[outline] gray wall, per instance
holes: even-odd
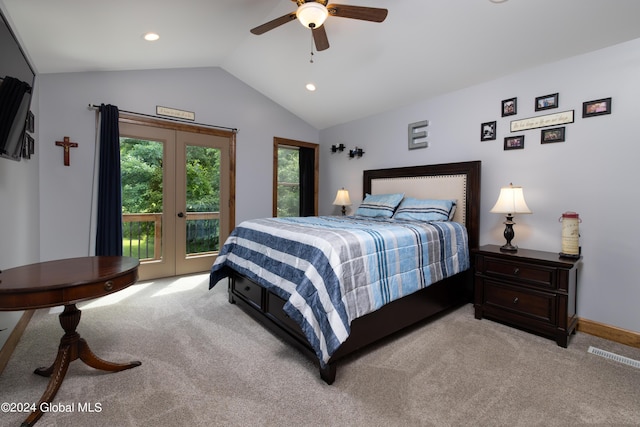
[[[0,271],[5,269],[39,261],[39,237],[38,166],[37,159],[34,158],[18,162],[6,159],[0,157]],[[0,312],[0,350],[24,312]]]
[[[584,263],[578,293],[578,312],[580,317],[635,331],[640,331],[640,288],[635,269],[639,256],[635,248],[640,233],[635,225],[635,215],[640,209],[635,171],[639,167],[638,104],[640,97],[640,39],[624,44],[523,72],[385,113],[321,131],[321,214],[338,213],[331,203],[337,190],[343,186],[350,191],[354,209],[362,199],[362,170],[457,161],[482,160],[481,244],[503,244],[504,215],[489,213],[497,198],[500,188],[511,183],[523,186],[527,203],[534,214],[516,216],[515,243],[521,247],[556,252],[561,250],[561,224],[557,221],[564,211],[577,211],[581,216],[580,232]],[[540,145],[540,129],[514,133],[525,135],[525,149],[503,151],[503,138],[509,135],[509,121],[567,110],[575,110],[575,122],[566,126],[566,142]],[[407,147],[407,124],[429,119],[429,148],[409,151]],[[613,97],[611,115],[582,119],[582,102],[607,97]],[[534,112],[534,98],[559,91],[559,109]],[[349,148],[362,147],[366,153],[361,159],[349,159],[345,153],[330,154],[329,145],[343,143]],[[498,135],[495,141],[480,141],[480,123],[498,121]],[[518,97],[518,115],[501,118],[501,100]]]
[[[39,216],[38,161],[36,153],[36,157],[18,162],[0,157],[0,270],[39,261]]]
[[[40,242],[39,225],[39,212],[38,161],[37,156],[18,162],[0,157],[0,271],[6,269],[39,261],[39,246]],[[0,312],[0,350],[3,346],[23,313],[24,312]],[[33,102],[37,104],[37,82],[34,91]],[[34,135],[37,141],[37,129]]]

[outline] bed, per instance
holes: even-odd
[[[456,204],[445,221],[415,221],[413,217],[375,218],[359,215],[346,217],[268,218],[246,221],[238,225],[225,243],[210,272],[210,288],[228,276],[229,302],[236,304],[264,326],[310,356],[319,366],[320,376],[328,385],[334,382],[339,361],[359,350],[390,335],[470,301],[472,297],[471,250],[479,245],[480,161],[465,162],[363,171],[363,191],[366,201],[392,194],[400,195],[402,202],[413,200],[451,200]],[[396,208],[395,213],[410,212],[410,203]],[[366,212],[364,202],[355,214]]]

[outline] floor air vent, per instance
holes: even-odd
[[[632,359],[610,352],[597,348],[590,346],[588,350],[588,353],[594,354],[611,360],[631,366],[640,369],[640,361]]]

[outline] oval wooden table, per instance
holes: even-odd
[[[61,339],[56,359],[51,366],[36,369],[34,373],[51,378],[36,408],[21,425],[32,426],[43,414],[41,410],[43,403],[50,403],[59,389],[70,363],[79,358],[86,364],[97,369],[114,372],[125,370],[141,365],[138,360],[127,363],[112,363],[99,358],[92,352],[86,342],[76,331],[82,312],[76,307],[76,303],[86,300],[97,298],[129,287],[137,281],[139,261],[133,258],[116,256],[93,256],[52,261],[39,263],[8,269],[0,272],[0,310],[7,311],[30,310],[64,305],[64,310],[59,316],[60,323],[65,332]]]

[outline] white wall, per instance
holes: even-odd
[[[38,160],[34,157],[17,162],[9,159],[0,158],[0,270],[38,261],[39,257],[39,227],[38,176]]]
[[[640,39],[603,50],[540,67],[385,113],[321,131],[321,214],[334,214],[338,212],[331,204],[337,190],[343,186],[350,191],[354,210],[362,198],[362,170],[472,160],[482,160],[481,244],[503,244],[504,215],[488,213],[497,198],[500,187],[511,183],[523,186],[527,203],[534,214],[516,216],[515,242],[519,247],[557,252],[561,249],[561,224],[557,221],[564,211],[577,211],[581,216],[580,233],[584,263],[578,291],[578,313],[580,317],[634,331],[640,331],[640,285],[635,268],[639,257],[635,247],[640,237],[634,216],[640,209],[637,172],[640,156],[638,118],[640,95]],[[540,145],[540,129],[510,134],[509,129],[510,120],[575,109],[575,122],[566,126],[566,142]],[[429,148],[408,151],[407,124],[429,119]],[[612,96],[612,115],[582,119],[582,102]],[[559,91],[559,109],[534,112],[534,98]],[[348,148],[362,147],[366,153],[361,159],[349,159],[346,153],[330,153],[329,146],[343,142]],[[480,123],[498,121],[498,135],[495,141],[480,141]],[[503,151],[504,136],[525,134],[525,149]],[[518,97],[518,115],[501,118],[501,100]]]
[[[318,142],[318,131],[226,72],[219,68],[49,74],[39,76],[40,98],[39,149],[41,206],[40,231],[42,260],[88,255],[89,251],[89,236],[92,183],[95,141],[95,111],[87,109],[89,104],[113,104],[124,110],[153,115],[157,105],[195,112],[195,122],[237,128],[236,222],[251,218],[271,216],[273,136],[312,142]],[[64,166],[62,148],[55,146],[55,141],[61,141],[65,135],[79,144],[78,148],[71,148],[70,167]]]
[[[39,240],[38,175],[38,164],[36,159],[23,160],[19,162],[0,158],[0,271],[10,268],[37,262],[39,258]],[[0,312],[0,349],[2,348],[24,312]]]
[[[37,262],[39,258],[39,214],[38,161],[36,156],[29,159],[23,159],[19,162],[0,157],[0,271],[10,268]],[[0,312],[0,349],[2,348],[24,312]],[[33,104],[37,103],[38,87],[36,82],[33,94]],[[32,104],[32,109],[36,114],[37,123],[37,111]],[[37,140],[37,132],[33,134]]]

